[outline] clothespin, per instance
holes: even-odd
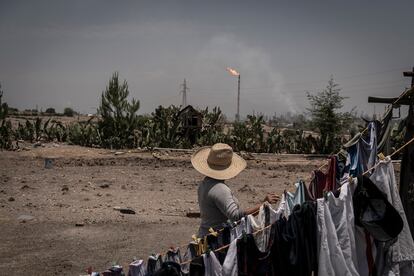
[[[216,237],[218,236],[218,232],[216,231],[211,227],[209,229],[209,234],[210,234]]]
[[[236,226],[237,224],[231,220],[229,218],[226,223],[226,224],[232,228]]]
[[[378,154],[378,157],[381,161],[385,160],[386,157],[385,156],[382,152]]]
[[[350,175],[348,179],[349,182],[352,186],[354,183],[354,178]]]
[[[198,238],[194,233],[192,236],[192,242],[197,243],[195,244],[199,244],[201,240],[201,238]]]
[[[328,193],[329,192],[325,191],[323,192],[323,196],[326,202],[328,199]]]

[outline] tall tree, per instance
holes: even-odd
[[[340,110],[343,106],[343,100],[347,98],[340,95],[340,89],[338,84],[334,82],[332,75],[325,89],[315,95],[313,95],[307,92],[307,96],[310,106],[309,110],[311,117],[311,125],[320,131],[320,141],[319,150],[321,153],[330,154],[339,149],[341,145],[341,136],[346,128],[349,127],[353,117],[352,112],[340,112]]]
[[[0,85],[0,119],[5,119],[7,117],[8,113],[8,107],[7,103],[2,103],[3,90],[2,89],[1,82]]]
[[[101,135],[102,143],[104,147],[119,148],[134,147],[134,131],[137,127],[138,123],[138,115],[136,114],[140,106],[140,102],[133,98],[130,103],[128,100],[129,93],[127,81],[125,80],[121,84],[117,72],[115,72],[112,76],[106,89],[102,94],[100,106],[98,109],[98,114],[102,117],[98,124]]]

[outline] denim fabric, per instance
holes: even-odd
[[[352,140],[345,145],[350,156],[350,174],[355,177],[363,173],[374,166],[377,160],[377,139],[376,126],[375,122],[371,122],[368,126],[368,138],[366,139],[360,134],[355,136]]]

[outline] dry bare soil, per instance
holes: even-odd
[[[85,269],[91,265],[95,271],[101,271],[116,263],[121,264],[126,270],[133,257],[146,259],[150,253],[164,252],[171,246],[183,245],[191,241],[191,235],[198,231],[199,218],[186,218],[186,212],[198,212],[197,185],[203,178],[190,166],[190,152],[161,151],[153,152],[126,152],[117,155],[113,151],[64,145],[46,144],[45,146],[19,152],[0,151],[0,275],[74,275],[85,274]],[[309,180],[311,171],[324,162],[322,157],[295,155],[245,155],[248,160],[248,168],[228,184],[240,201],[243,207],[248,207],[261,201],[268,192],[282,193],[284,189],[293,190],[295,181],[299,178]],[[123,214],[113,208],[117,206],[133,208],[137,214]],[[45,168],[45,158],[52,158],[53,168]]]

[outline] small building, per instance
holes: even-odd
[[[203,116],[202,114],[190,105],[189,105],[184,108],[177,114],[181,121],[181,126],[183,135],[188,138],[193,145],[196,141],[196,139],[200,132],[202,128]]]
[[[196,128],[201,129],[203,116],[200,112],[195,109],[190,105],[188,105],[179,112],[178,115],[180,118],[182,122],[182,126],[184,129],[188,129],[188,128],[192,129]]]

